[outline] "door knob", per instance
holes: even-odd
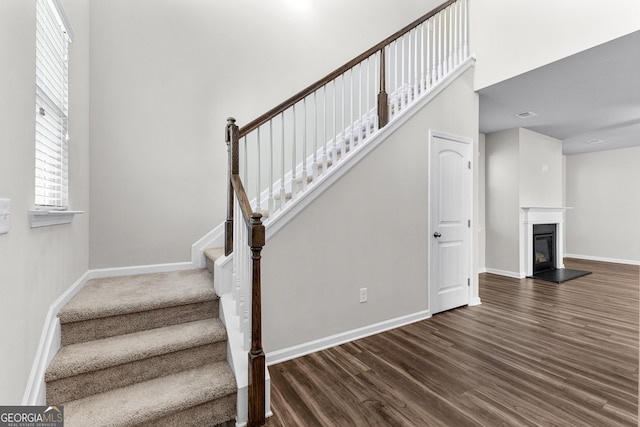
[[[436,233],[435,231],[433,235],[436,239],[437,238],[441,237],[441,233],[440,233],[436,231]]]

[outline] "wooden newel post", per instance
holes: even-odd
[[[386,62],[385,49],[384,47],[380,49],[380,92],[378,95],[378,118],[379,128],[383,128],[387,124],[389,120],[388,103],[388,96],[386,90]]]
[[[231,177],[235,174],[239,174],[239,155],[238,151],[239,143],[239,130],[235,119],[230,116],[227,121],[225,132],[225,140],[228,150],[228,168],[227,215],[225,223],[225,255],[228,256],[233,252],[233,233],[234,211],[234,190],[232,184]]]
[[[261,220],[262,214],[253,212],[251,217],[250,234],[249,238],[252,255],[252,324],[251,349],[248,355],[249,368],[248,377],[249,381],[248,388],[248,398],[249,402],[248,413],[248,427],[261,426],[265,425],[265,355],[262,347],[261,302],[261,251],[265,243],[265,228]]]

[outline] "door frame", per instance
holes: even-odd
[[[476,305],[480,303],[478,298],[474,298],[474,289],[477,285],[477,279],[472,275],[474,262],[473,261],[475,254],[474,246],[475,242],[473,230],[475,226],[474,221],[474,174],[476,165],[474,161],[473,139],[468,137],[457,135],[450,133],[429,129],[428,136],[428,174],[427,197],[427,228],[428,232],[427,237],[427,277],[428,305],[430,313],[433,314],[433,295],[432,276],[433,254],[431,250],[431,239],[434,232],[432,224],[432,214],[431,210],[432,202],[432,193],[431,188],[433,169],[432,171],[431,162],[433,154],[433,138],[440,138],[463,144],[468,144],[470,149],[469,160],[471,163],[471,167],[468,180],[469,180],[469,218],[471,221],[471,225],[467,230],[469,242],[468,261],[468,271],[467,273],[471,283],[468,287],[468,306]]]

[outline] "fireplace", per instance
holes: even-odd
[[[564,235],[564,212],[568,209],[572,209],[565,207],[523,207],[522,228],[522,236],[520,250],[520,263],[521,267],[520,278],[528,277],[534,274],[534,267],[536,264],[536,252],[540,252],[548,260],[544,261],[540,258],[540,269],[564,269]],[[534,237],[534,226],[537,233],[541,235],[537,245],[541,247],[542,251],[538,251],[536,247],[536,240]],[[549,236],[551,233],[553,237]]]
[[[591,272],[569,269],[565,269],[563,260],[564,254],[563,239],[564,213],[567,208],[563,207],[523,207],[524,214],[523,223],[523,236],[521,248],[521,264],[526,273],[520,277],[528,277],[545,281],[560,283],[586,275]]]
[[[533,245],[533,258],[532,262],[533,266],[533,274],[555,269],[557,268],[556,263],[556,224],[533,224],[533,237],[532,241]]]

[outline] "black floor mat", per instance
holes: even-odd
[[[591,274],[591,272],[578,270],[566,269],[555,269],[538,273],[528,277],[530,278],[542,280],[551,282],[560,283],[580,277],[586,275]]]

